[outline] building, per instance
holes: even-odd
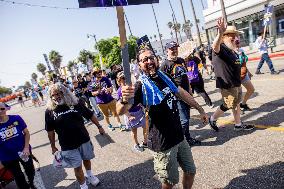
[[[224,0],[225,8],[227,16],[227,20],[229,25],[235,25],[238,30],[244,33],[240,35],[242,46],[249,46],[251,50],[259,32],[263,31],[264,27],[262,24],[264,15],[265,6],[268,2],[274,6],[274,9],[272,17],[272,23],[269,27],[268,37],[269,37],[271,41],[275,41],[274,45],[284,44],[284,0]],[[204,17],[205,21],[205,27],[207,36],[210,44],[213,41],[217,34],[217,19],[222,16],[221,8],[220,4],[220,0],[207,0],[208,7],[203,12]]]

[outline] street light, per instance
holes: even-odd
[[[103,66],[102,57],[98,49],[97,48],[97,42],[96,35],[95,34],[91,35],[92,34],[87,34],[88,41],[89,40],[93,37],[95,41],[95,45],[96,43],[95,48],[97,50],[99,54],[100,66],[103,71],[104,66],[103,68]]]

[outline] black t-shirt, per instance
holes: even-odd
[[[216,78],[216,86],[217,88],[226,89],[234,87],[239,87],[241,84],[241,79],[240,75],[241,70],[241,66],[238,54],[232,50],[228,48],[225,44],[221,44],[219,53],[212,52],[212,63],[214,67],[214,70]]]
[[[74,92],[76,97],[80,98],[83,94],[83,90],[81,86],[80,88],[79,84],[77,87],[74,87]]]
[[[78,103],[77,105],[69,107],[67,105],[63,105],[57,106],[55,110],[46,110],[45,115],[45,129],[48,131],[55,131],[58,135],[59,143],[63,151],[68,150],[76,149],[77,148],[84,143],[88,142],[90,139],[89,134],[87,130],[84,125],[83,117],[89,120],[93,116],[93,112],[86,107],[82,103]]]
[[[181,86],[184,90],[189,91],[189,82],[187,74],[187,70],[185,66],[185,62],[183,58],[178,57],[176,61],[165,60],[161,65],[160,68],[160,70],[166,73],[172,77],[178,85],[179,86]]]
[[[157,105],[150,106],[149,111],[149,129],[148,140],[147,144],[150,149],[156,152],[165,151],[180,143],[184,138],[180,121],[179,115],[179,111],[177,105],[177,100],[174,94],[170,90],[164,81],[161,78],[157,77],[155,78],[151,78],[161,91],[164,93],[165,97],[161,103]],[[135,85],[135,89],[134,106],[139,104],[143,104],[142,82],[138,81]]]

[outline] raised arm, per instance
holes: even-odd
[[[220,47],[222,40],[223,33],[226,31],[227,25],[224,20],[224,18],[219,18],[217,22],[218,32],[218,33],[212,45],[212,48],[214,52],[219,53],[220,51]]]

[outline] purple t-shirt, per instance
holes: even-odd
[[[96,100],[98,104],[106,104],[110,102],[114,99],[111,94],[107,93],[106,92],[107,88],[113,87],[112,86],[111,81],[106,77],[102,77],[100,81],[97,81],[96,85],[97,84],[101,89],[101,93],[96,96]]]
[[[141,111],[139,110],[143,107],[136,105],[138,106],[132,106],[129,110],[130,114],[132,112],[136,112]],[[118,99],[116,100],[118,100],[122,99],[122,95],[121,88],[120,86],[117,91],[117,92]]]
[[[23,131],[27,126],[23,119],[18,115],[9,115],[9,120],[5,123],[0,124],[0,161],[4,162],[5,161],[9,161],[19,159],[18,152],[23,151],[25,142]]]

